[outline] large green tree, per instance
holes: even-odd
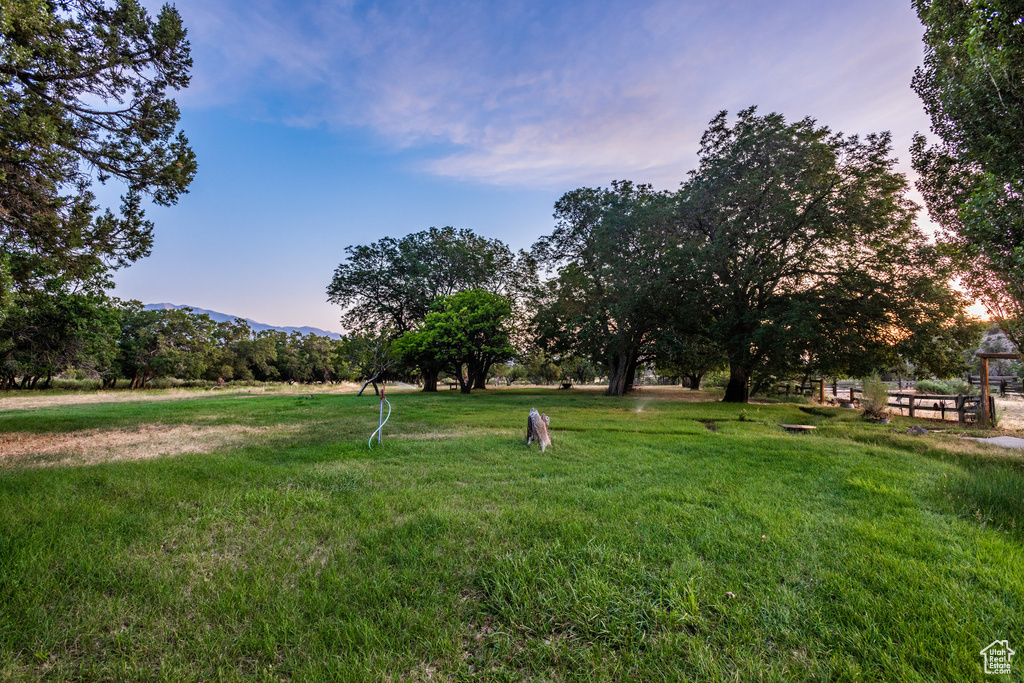
[[[541,239],[532,247],[533,257],[553,276],[540,288],[535,322],[539,344],[555,353],[582,356],[607,369],[610,395],[622,395],[632,388],[638,364],[649,358],[666,318],[670,301],[667,287],[672,284],[671,264],[666,257],[676,240],[676,198],[670,193],[654,191],[651,187],[620,180],[608,188],[581,188],[565,194],[555,205],[556,226],[552,234]]]
[[[399,238],[387,237],[370,244],[346,247],[347,260],[339,265],[327,290],[329,301],[342,307],[342,324],[360,335],[377,335],[386,330],[394,338],[421,326],[436,299],[471,289],[481,289],[508,298],[519,318],[524,317],[518,304],[522,294],[535,279],[536,267],[531,257],[523,252],[516,254],[500,240],[481,237],[468,229],[432,228]],[[437,375],[424,375],[424,391],[436,391]],[[475,388],[485,388],[485,376],[474,378]]]
[[[89,370],[102,374],[113,361],[118,336],[117,311],[102,294],[83,292],[69,293],[51,281],[48,288],[34,290],[21,296],[19,305],[13,307],[0,323],[0,389],[35,388],[41,380],[43,388],[48,388],[53,377],[70,369]]]
[[[807,118],[790,124],[779,114],[760,115],[752,108],[740,112],[731,126],[725,111],[713,119],[700,144],[699,165],[680,189],[680,247],[672,251],[680,298],[674,323],[679,332],[697,331],[725,351],[731,373],[724,400],[746,402],[754,373],[783,373],[797,366],[809,372],[859,375],[903,353],[923,362],[936,357],[914,352],[919,347],[956,337],[964,302],[948,285],[951,272],[914,222],[916,206],[906,198],[906,178],[895,171],[889,134],[845,137]]]
[[[126,265],[150,253],[153,224],[144,217],[143,197],[161,205],[173,205],[188,186],[196,172],[196,160],[183,134],[175,131],[180,112],[167,92],[188,86],[191,57],[180,17],[173,7],[165,5],[155,20],[134,0],[0,0],[0,244],[8,259],[4,265],[17,289],[33,288],[58,275],[63,281],[103,281],[106,270]],[[126,187],[119,210],[100,209],[91,187],[114,177]]]
[[[390,328],[399,336],[422,323],[435,299],[476,288],[512,298],[530,283],[533,270],[529,257],[515,253],[499,240],[482,237],[467,229],[457,229],[449,226],[412,233],[402,238],[385,237],[371,244],[346,247],[347,258],[336,270],[327,291],[329,301],[343,307],[341,323],[352,330]]]
[[[405,334],[394,342],[394,352],[408,363],[421,365],[423,375],[445,369],[456,377],[462,393],[468,394],[477,384],[477,378],[486,377],[491,365],[512,359],[514,351],[510,343],[511,332],[509,323],[512,315],[511,305],[505,297],[480,289],[471,289],[436,299],[422,326]]]
[[[942,240],[959,261],[966,289],[979,299],[1018,347],[1024,342],[1024,128],[1024,8],[1018,0],[914,0],[914,6],[925,27],[926,56],[924,64],[916,73],[912,85],[923,101],[939,143],[929,146],[923,136],[916,136],[912,150],[914,166],[920,175],[917,185],[925,199],[931,217],[943,227]]]
[[[145,388],[150,380],[163,377],[173,377],[185,379],[197,379],[204,374],[210,361],[217,324],[204,314],[194,314],[191,309],[146,310],[137,302],[128,302],[122,315],[118,358],[122,376],[131,380],[130,388]]]

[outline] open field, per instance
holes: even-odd
[[[689,392],[656,388],[619,400],[587,391],[531,390],[395,394],[384,446],[368,451],[366,440],[376,425],[376,398],[333,393],[191,395],[156,400],[0,406],[0,679],[449,681],[718,680],[984,681],[980,650],[996,639],[1024,646],[1024,454],[959,439],[951,432],[915,437],[893,432],[924,421],[865,424],[851,411],[785,404],[740,406],[689,402]],[[523,444],[526,414],[533,405],[550,415],[554,446],[545,454]],[[816,425],[813,435],[786,435],[779,422]],[[1011,680],[1022,680],[1024,664],[1015,658]]]

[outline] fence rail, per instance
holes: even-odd
[[[913,388],[914,382],[886,382],[890,389],[888,406],[899,410],[901,415],[943,420],[954,420],[963,425],[979,422],[981,410],[981,400],[980,396],[932,394],[922,394],[906,391]],[[863,394],[860,382],[835,380],[825,386],[831,390],[831,396],[841,402],[856,403]],[[820,380],[809,382],[798,381],[775,384],[775,393],[780,394],[815,395],[821,388]],[[1020,380],[1016,378],[997,377],[991,378],[990,386],[997,388],[1004,397],[1011,392],[1020,393]],[[995,409],[993,390],[989,397],[989,414],[993,414]]]
[[[990,393],[995,388],[1002,398],[1010,395],[1015,395],[1024,396],[1024,379],[1014,376],[989,376]],[[966,373],[965,378],[966,382],[971,386],[980,386],[981,382],[981,376],[970,373]]]
[[[934,420],[934,413],[939,413],[941,420],[946,420],[946,413],[955,414],[958,424],[976,423],[981,410],[981,398],[976,396],[954,395],[936,395],[909,393],[890,394],[890,400],[888,404],[889,408],[899,408],[902,416],[905,409],[909,418],[917,417],[923,412],[930,412]],[[989,396],[989,414],[994,414],[995,409],[993,396]]]

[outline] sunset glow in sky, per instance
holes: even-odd
[[[523,249],[552,229],[552,204],[564,191],[624,178],[674,189],[694,165],[698,141],[708,121],[722,108],[732,112],[750,105],[797,119],[807,116],[846,134],[892,130],[901,168],[909,172],[909,144],[914,131],[928,132],[928,121],[909,81],[923,56],[922,29],[908,0],[664,2],[310,2],[274,0],[177,0],[176,5],[189,31],[194,61],[192,88],[178,94],[183,127],[198,157],[199,172],[191,191],[175,207],[150,209],[157,228],[153,255],[117,275],[117,297],[199,306],[279,325],[310,325],[339,331],[338,308],[326,303],[325,289],[347,246],[443,225],[463,226]],[[163,2],[145,2],[153,13]]]

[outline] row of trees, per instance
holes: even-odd
[[[914,223],[919,208],[907,198],[907,179],[895,170],[889,133],[845,137],[807,118],[796,122],[746,109],[731,122],[725,111],[714,118],[701,140],[697,166],[674,193],[626,182],[568,192],[555,205],[555,231],[515,258],[503,244],[448,227],[351,249],[328,290],[330,300],[343,306],[347,324],[396,340],[397,360],[418,366],[430,391],[441,368],[457,374],[464,391],[482,384],[488,362],[534,346],[556,357],[585,361],[609,378],[609,393],[621,395],[633,386],[638,368],[646,364],[688,377],[693,387],[707,371],[726,364],[730,375],[725,400],[746,401],[752,386],[793,374],[861,376],[882,369],[914,369],[918,374],[951,375],[964,368],[964,350],[976,346],[982,328],[965,316],[966,298],[949,284],[958,276],[1019,349],[1024,335],[1024,49],[1020,12],[997,0],[913,0],[926,29],[927,58],[913,80],[941,141],[932,147],[919,135],[912,150],[920,190],[943,232],[936,245]],[[485,293],[507,299],[509,315],[489,318],[489,336],[468,332],[486,307],[497,310]],[[454,306],[448,300],[457,292],[475,292]]]
[[[70,371],[99,380],[104,388],[146,388],[153,380],[164,378],[217,381],[275,381],[304,383],[345,381],[372,382],[386,373],[389,379],[412,379],[432,375],[435,389],[438,373],[456,380],[466,389],[483,387],[489,377],[509,384],[518,381],[549,384],[566,379],[580,383],[594,380],[596,370],[576,359],[561,363],[537,350],[512,363],[514,355],[505,321],[510,309],[504,297],[473,289],[437,300],[424,325],[393,342],[374,334],[350,334],[339,339],[271,330],[255,332],[242,319],[220,323],[190,310],[147,310],[138,302],[121,302],[94,295],[68,294],[59,291],[52,293],[35,292],[33,300],[13,309],[0,326],[0,390],[48,388],[54,378]]]
[[[741,111],[732,123],[724,111],[714,119],[701,140],[698,166],[675,193],[622,181],[607,188],[581,188],[565,194],[555,205],[555,230],[515,257],[502,244],[448,228],[352,248],[328,289],[330,300],[343,306],[346,323],[392,339],[396,361],[419,367],[427,390],[435,390],[438,371],[457,375],[464,392],[483,386],[489,366],[535,347],[559,359],[581,359],[609,378],[609,394],[629,392],[642,365],[656,365],[697,384],[706,371],[726,365],[731,373],[725,400],[746,402],[753,382],[794,374],[861,376],[883,368],[913,365],[921,372],[945,376],[961,370],[963,349],[975,344],[979,329],[964,316],[965,299],[950,287],[954,263],[929,242],[914,222],[916,207],[906,196],[907,180],[895,171],[889,135],[843,136],[806,119],[791,123],[778,114],[761,115],[753,108]]]
[[[188,380],[240,380],[305,382],[327,382],[362,379],[375,366],[372,354],[375,339],[352,335],[337,341],[327,337],[270,330],[254,333],[243,320],[219,323],[189,310],[147,310],[137,302],[120,302],[95,295],[58,292],[36,292],[26,305],[14,307],[0,326],[0,389],[48,387],[55,376],[72,369],[101,380],[103,388],[115,388],[121,380],[131,388],[144,388],[154,379],[171,377]]]

